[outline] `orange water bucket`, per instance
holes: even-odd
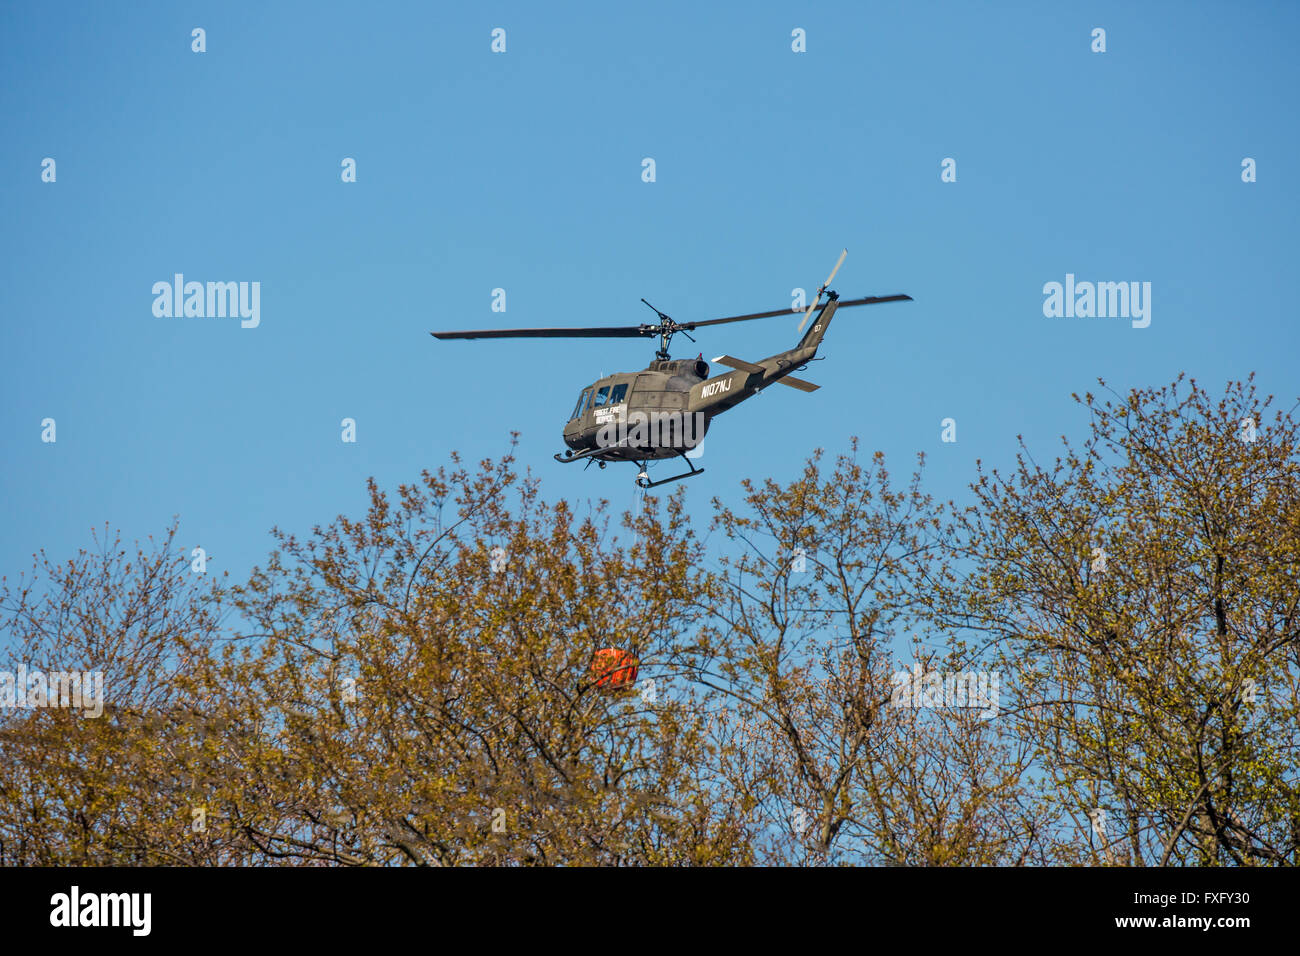
[[[629,689],[636,681],[640,661],[632,652],[616,648],[604,648],[596,651],[592,666],[592,672],[597,688],[609,692],[623,691]]]

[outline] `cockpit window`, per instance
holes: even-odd
[[[610,386],[604,386],[597,391],[592,408],[598,408],[604,406],[607,402],[610,390]]]
[[[571,417],[571,420],[577,419],[583,414],[586,402],[590,395],[592,389],[588,388],[582,391],[578,400],[577,404]]]
[[[624,402],[628,387],[626,383],[615,385],[609,400],[609,404],[614,405]]]

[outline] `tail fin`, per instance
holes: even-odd
[[[809,348],[816,349],[820,344],[834,315],[838,305],[838,296],[831,291],[829,300],[823,305],[817,314],[812,326],[799,342],[796,348],[801,349]]]

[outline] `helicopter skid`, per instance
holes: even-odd
[[[644,463],[636,462],[641,469],[641,473],[636,480],[636,484],[643,489],[653,488],[661,485],[695,476],[704,473],[704,468],[697,469],[689,458],[683,453],[679,453],[690,469],[690,471],[656,481],[650,481],[646,473]]]
[[[629,462],[638,463],[654,460],[664,460],[683,455],[690,448],[643,446],[621,444],[591,447],[576,450],[570,449],[554,455],[555,460],[562,463],[570,463],[582,460],[595,460],[605,463]]]

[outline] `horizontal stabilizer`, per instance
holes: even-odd
[[[745,371],[751,374],[763,374],[767,370],[762,366],[732,357],[727,354],[714,358],[714,362],[739,370]]]
[[[791,376],[787,376],[776,380],[778,383],[790,386],[805,392],[811,392],[820,388],[820,386]]]

